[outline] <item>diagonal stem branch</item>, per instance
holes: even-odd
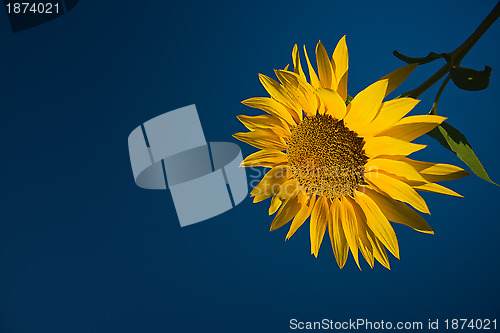
[[[440,69],[424,82],[414,89],[402,94],[400,97],[411,97],[416,98],[432,86],[448,73],[451,65],[457,67],[466,55],[483,35],[500,16],[500,0],[490,13],[469,37],[458,47],[453,51],[447,54],[449,61],[449,63],[440,68]]]
[[[442,93],[444,90],[444,89],[450,80],[450,75],[448,75],[440,87],[438,92],[436,96],[432,107],[429,113],[429,114],[433,115],[437,115],[437,106]]]

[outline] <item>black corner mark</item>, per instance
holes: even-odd
[[[35,27],[52,20],[60,16],[74,8],[78,4],[79,0],[10,0],[4,0],[4,6],[13,32],[17,32]]]

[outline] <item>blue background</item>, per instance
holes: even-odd
[[[286,228],[269,233],[268,202],[255,205],[249,199],[225,214],[190,227],[180,229],[169,192],[142,190],[134,184],[128,155],[127,136],[139,124],[169,110],[195,103],[209,141],[233,141],[232,134],[244,130],[235,115],[259,113],[239,103],[245,98],[267,95],[259,83],[257,73],[272,75],[272,70],[290,64],[292,44],[307,45],[311,55],[318,40],[323,41],[329,53],[345,33],[350,53],[349,92],[353,95],[402,63],[390,54],[394,49],[411,56],[424,56],[430,51],[449,52],[461,43],[494,7],[494,1],[473,1],[433,1],[405,4],[400,1],[223,2],[171,3],[159,1],[81,1],[72,11],[55,20],[23,32],[12,33],[4,12],[0,12],[0,108],[2,116],[0,138],[2,155],[0,245],[0,332],[289,332],[289,319],[310,321],[328,318],[337,321],[360,318],[389,321],[425,321],[429,318],[495,318],[499,316],[498,251],[500,189],[474,176],[448,184],[465,198],[423,193],[433,215],[426,217],[437,235],[420,234],[404,226],[394,225],[401,246],[401,261],[391,257],[391,272],[377,264],[372,271],[365,262],[360,272],[351,256],[344,270],[339,270],[326,237],[317,260],[310,253],[308,227],[304,226],[285,243]],[[466,135],[492,178],[500,182],[498,144],[500,69],[500,23],[493,26],[466,57],[462,65],[478,69],[493,66],[491,85],[486,91],[464,92],[449,84],[437,110]],[[465,166],[454,155],[426,136],[417,141],[431,145],[413,157]],[[397,93],[412,89],[443,64],[437,62],[419,68]],[[415,114],[425,114],[430,108],[438,85],[424,94]],[[245,156],[256,150],[241,144]]]

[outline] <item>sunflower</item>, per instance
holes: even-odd
[[[256,97],[242,101],[245,105],[265,111],[268,115],[250,116],[237,116],[250,132],[233,134],[235,138],[260,149],[243,160],[242,167],[256,166],[270,168],[258,185],[254,187],[251,193],[255,203],[271,198],[269,214],[277,213],[271,225],[272,231],[292,221],[285,239],[289,239],[309,217],[311,253],[317,256],[327,229],[336,260],[340,268],[344,267],[350,250],[360,270],[359,251],[373,269],[375,259],[390,270],[386,248],[399,260],[399,247],[396,235],[390,222],[404,224],[420,232],[433,234],[432,229],[420,214],[411,208],[430,215],[426,202],[416,191],[426,191],[461,197],[461,195],[435,182],[458,179],[470,174],[461,168],[447,164],[424,162],[411,159],[406,156],[422,149],[425,145],[410,142],[444,122],[446,118],[435,115],[405,116],[420,102],[412,98],[400,98],[384,101],[385,97],[407,78],[416,66],[409,65],[396,70],[369,86],[351,99],[347,94],[348,52],[344,35],[337,45],[331,60],[320,41],[316,46],[317,74],[310,61],[305,46],[304,52],[309,74],[309,82],[302,68],[297,45],[292,49],[293,70],[274,70],[279,82],[259,73],[260,81],[271,97]]]

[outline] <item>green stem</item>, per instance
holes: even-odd
[[[444,89],[450,80],[450,75],[448,75],[440,87],[438,92],[436,96],[432,107],[429,113],[429,114],[433,115],[437,115],[437,106],[442,93],[444,90]]]
[[[500,16],[500,0],[490,13],[464,43],[461,44],[457,49],[452,52],[452,56],[451,60],[453,65],[460,63],[465,56],[482,36]]]
[[[449,72],[449,65],[447,64],[442,67],[435,73],[423,83],[416,88],[412,90],[402,94],[400,97],[407,97],[418,98],[420,95],[437,82]]]
[[[500,16],[500,0],[489,14],[470,36],[458,47],[453,51],[447,54],[450,60],[449,63],[440,68],[440,69],[424,82],[416,88],[401,95],[401,97],[411,97],[416,98],[432,86],[448,73],[451,65],[454,66],[458,66],[463,59],[482,36]]]

